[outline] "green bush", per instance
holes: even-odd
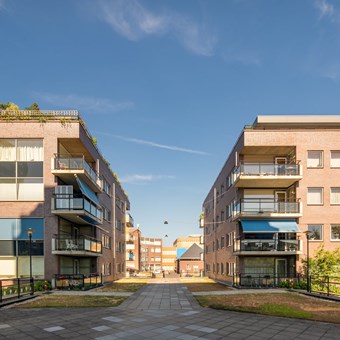
[[[45,289],[45,283],[46,285],[46,290],[50,290],[52,289],[51,282],[46,280],[36,280],[38,281],[34,281],[34,291],[44,291]]]

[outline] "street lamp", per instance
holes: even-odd
[[[30,271],[30,277],[31,291],[31,295],[33,295],[33,285],[32,268],[32,236],[33,232],[32,228],[28,228],[27,232],[29,239],[29,253]]]
[[[309,271],[310,267],[309,254],[309,247],[310,231],[308,230],[304,232],[306,234],[307,244],[307,264],[306,268],[307,282],[307,292],[310,292],[310,278]]]

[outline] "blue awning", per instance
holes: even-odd
[[[301,232],[295,220],[241,220],[242,229],[244,233],[292,233]]]
[[[77,177],[76,178],[77,182],[80,189],[83,194],[84,195],[89,199],[96,204],[100,206],[99,200],[98,199],[95,193],[84,183]]]

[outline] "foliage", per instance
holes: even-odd
[[[294,280],[293,287],[295,289],[301,289],[306,290],[307,288],[307,283],[304,281],[298,281]],[[288,288],[286,289],[292,288],[291,285],[291,281],[289,280],[284,280],[286,281],[281,281],[278,286],[280,288]]]
[[[31,106],[25,108],[25,110],[29,110],[40,111],[40,109],[39,105],[35,102],[31,104]]]
[[[10,103],[8,102],[6,103],[0,103],[0,110],[6,110],[10,105]]]
[[[309,259],[309,274],[312,276],[340,276],[340,266],[339,268],[340,260],[340,246],[333,251],[329,250],[325,250],[322,245],[316,252],[314,257]],[[304,267],[305,273],[307,268],[307,259],[304,262]]]
[[[51,282],[46,280],[37,280],[39,281],[34,281],[34,291],[41,291],[50,290],[52,289]],[[46,288],[45,286],[46,284]]]

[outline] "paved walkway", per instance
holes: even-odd
[[[302,340],[333,339],[339,339],[340,325],[302,320],[265,316],[248,313],[242,313],[214,310],[201,308],[182,284],[148,284],[127,299],[123,304],[115,308],[61,308],[39,309],[20,309],[12,308],[0,310],[0,339],[97,339],[101,340],[114,339],[155,339],[159,340],[168,339],[180,339],[184,340],[199,339],[239,339],[263,340],[268,339],[283,340],[298,339]]]

